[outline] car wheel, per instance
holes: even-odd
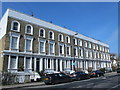
[[[100,77],[99,73],[98,75],[97,73],[97,77]]]

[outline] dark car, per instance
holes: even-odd
[[[97,71],[93,71],[89,73],[90,77],[97,77],[104,76],[104,72],[103,72],[99,70],[95,70]]]
[[[117,73],[120,73],[120,68],[117,68]]]
[[[49,84],[53,84],[67,82],[71,81],[71,80],[70,76],[67,75],[63,73],[53,73],[51,74],[45,74],[47,75],[43,77],[43,80],[46,85]]]
[[[77,80],[88,79],[90,78],[90,76],[84,72],[80,71],[81,72],[77,72],[70,74],[71,79],[73,80]]]

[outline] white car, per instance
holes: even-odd
[[[36,72],[32,72],[30,76],[31,81],[40,81],[41,80],[41,76]]]

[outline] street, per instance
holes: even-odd
[[[21,88],[17,88],[18,90],[23,89],[27,90],[32,89],[41,89],[39,88],[43,89],[47,89],[45,88],[50,89],[57,89],[55,88],[60,89],[58,88],[64,89],[68,89],[83,88],[81,89],[85,88],[88,89],[86,88],[90,89],[88,88],[92,89],[96,89],[97,87],[97,89],[102,88],[102,90],[115,90],[113,89],[118,90],[120,90],[120,74],[117,74],[116,72],[116,74],[103,77],[94,78],[83,80],[70,82],[58,84],[52,85],[44,85],[46,84],[39,86],[34,86]],[[13,88],[12,90],[14,90]]]

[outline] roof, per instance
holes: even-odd
[[[92,42],[96,44],[102,45],[103,46],[108,47],[110,46],[100,41],[86,36],[78,33],[78,35],[74,35],[77,33],[73,31],[66,28],[61,27],[52,23],[48,22],[42,20],[29,15],[10,9],[7,9],[6,13],[7,13],[9,17],[15,18],[21,20],[31,23],[44,27],[51,29],[56,31],[61,32],[65,34],[67,34],[78,38]]]

